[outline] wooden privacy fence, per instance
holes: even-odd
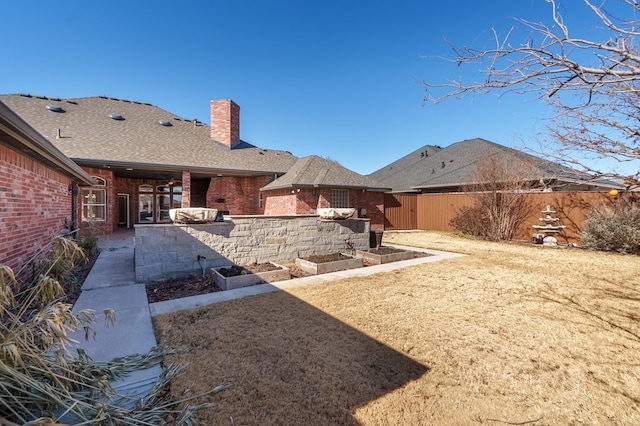
[[[464,193],[445,193],[441,194],[385,194],[385,230],[407,230],[411,229],[445,231],[456,231],[448,224],[461,207],[473,205],[472,197]],[[516,234],[516,239],[527,240],[537,233],[531,225],[543,225],[539,218],[543,217],[541,211],[549,204],[557,213],[553,216],[560,219],[559,224],[567,227],[562,234],[558,236],[559,241],[572,242],[579,242],[579,235],[591,208],[612,203],[615,199],[605,192],[542,192],[523,194],[530,198],[533,207],[530,215],[519,228]]]

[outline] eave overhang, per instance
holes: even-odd
[[[92,177],[85,172],[82,168],[71,159],[67,157],[43,136],[39,133],[4,103],[0,101],[0,143],[59,172],[69,177],[73,180],[82,185],[93,185],[95,182]]]

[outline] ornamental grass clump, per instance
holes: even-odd
[[[95,336],[92,325],[96,316],[92,310],[72,311],[72,305],[60,301],[65,293],[61,283],[72,270],[76,261],[83,258],[83,252],[73,240],[56,236],[49,247],[44,247],[39,254],[48,253],[45,258],[37,262],[33,278],[29,282],[16,278],[25,275],[16,271],[5,265],[0,266],[0,425],[55,425],[65,423],[101,425],[146,425],[166,424],[185,425],[196,424],[195,411],[212,404],[188,405],[188,401],[172,401],[166,391],[169,380],[180,372],[180,368],[171,366],[166,369],[148,397],[140,400],[130,409],[123,408],[124,397],[117,395],[110,383],[131,373],[160,363],[166,352],[161,348],[153,348],[149,353],[132,355],[106,362],[96,362],[87,356],[69,334],[83,330],[86,338]],[[108,309],[104,312],[107,323],[115,321],[114,311]],[[218,392],[225,387],[219,386],[207,393]]]
[[[586,248],[597,250],[615,252],[627,254],[640,254],[640,204],[622,200],[612,206],[605,206],[593,210],[585,223],[585,227],[582,233],[582,245]]]

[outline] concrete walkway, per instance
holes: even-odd
[[[285,289],[328,282],[343,278],[368,275],[376,273],[390,271],[410,266],[463,256],[459,254],[400,246],[396,247],[428,253],[430,256],[403,261],[313,276],[219,292],[148,304],[144,284],[135,282],[134,259],[134,236],[133,229],[115,232],[101,239],[99,245],[102,250],[95,264],[82,287],[82,292],[74,307],[74,311],[89,309],[96,311],[95,339],[85,340],[83,334],[77,333],[71,337],[80,341],[80,345],[93,360],[100,361],[108,361],[115,358],[138,353],[146,353],[157,344],[153,330],[151,317],[157,315]],[[160,365],[145,370],[137,371],[125,378],[113,383],[114,389],[121,395],[129,397],[131,403],[127,408],[133,406],[136,400],[147,395],[161,373]],[[113,309],[116,314],[116,324],[105,328],[104,309]]]
[[[106,361],[132,354],[147,352],[157,344],[153,329],[144,284],[135,283],[134,262],[134,247],[133,230],[116,232],[103,238],[99,242],[101,253],[83,285],[81,294],[74,306],[74,310],[91,309],[96,312],[95,337],[85,341],[83,333],[76,333],[73,337],[94,361]],[[148,369],[137,371],[125,378],[111,383],[118,394],[130,398],[130,404],[124,404],[128,408],[132,407],[136,400],[147,395],[161,373],[161,367],[158,365]],[[104,309],[114,309],[116,316],[116,324],[105,327]]]

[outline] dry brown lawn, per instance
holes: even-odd
[[[385,233],[383,242],[461,252],[468,256],[378,274],[267,294],[157,317],[155,323],[158,339],[170,347],[183,347],[186,352],[170,361],[191,364],[171,388],[175,395],[200,392],[224,382],[232,387],[210,398],[217,406],[200,413],[205,425],[473,425],[480,424],[573,425],[640,425],[640,257],[527,245],[481,242],[441,233]]]

